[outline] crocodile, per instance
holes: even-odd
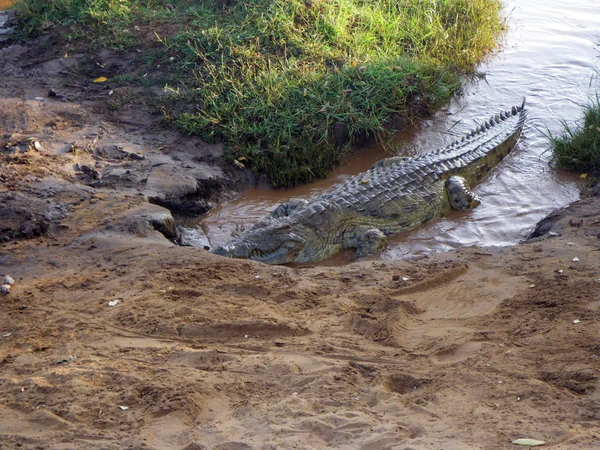
[[[374,254],[387,248],[387,236],[403,232],[445,215],[452,209],[467,210],[479,205],[482,199],[469,189],[478,182],[510,152],[518,140],[527,114],[524,99],[522,104],[497,114],[448,146],[432,152],[411,158],[393,157],[379,161],[372,168],[333,187],[312,200],[293,198],[278,206],[271,214],[225,245],[212,249],[213,253],[229,257],[250,259],[269,264],[304,263],[325,259],[345,248],[353,248],[357,257]]]

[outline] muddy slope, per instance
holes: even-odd
[[[555,449],[593,449],[600,439],[599,343],[600,305],[600,198],[592,197],[564,209],[538,233],[532,243],[493,251],[474,249],[442,254],[421,261],[361,262],[341,268],[288,268],[220,258],[201,250],[172,245],[173,221],[165,206],[200,212],[225,196],[241,177],[219,162],[220,149],[160,128],[140,99],[114,109],[109,102],[118,90],[72,75],[83,56],[47,53],[38,42],[30,46],[14,45],[0,50],[0,231],[0,273],[16,279],[10,293],[0,298],[0,447],[12,449],[290,449],[512,449],[511,440],[524,437],[542,439]],[[107,66],[129,64],[127,58],[101,53],[92,59]]]

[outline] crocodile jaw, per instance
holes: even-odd
[[[293,262],[297,262],[305,247],[306,239],[298,233],[299,230],[292,231],[290,226],[280,221],[273,220],[266,223],[260,223],[240,236],[225,245],[215,248],[212,252],[218,255],[234,258],[249,259],[268,264],[284,264]]]
[[[268,264],[284,264],[294,262],[305,244],[295,241],[282,241],[279,246],[270,245],[268,249],[264,249],[257,245],[247,242],[242,242],[237,239],[227,244],[216,248],[211,251],[215,254],[231,258],[248,259]]]

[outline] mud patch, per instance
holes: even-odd
[[[238,359],[225,353],[212,350],[208,351],[187,352],[187,351],[170,354],[167,359],[167,363],[179,366],[188,367],[204,371],[217,371],[225,369],[225,363],[236,360]]]
[[[577,394],[589,394],[596,390],[597,387],[598,375],[589,370],[587,371],[570,371],[548,372],[542,372],[541,377],[542,381],[549,383],[557,387],[563,388]]]
[[[182,326],[180,330],[180,335],[186,338],[197,339],[201,338],[208,339],[241,340],[252,338],[267,338],[293,336],[300,336],[309,333],[308,329],[304,328],[297,328],[286,324],[260,321],[250,321],[246,322],[235,322],[211,324],[189,323]]]
[[[395,373],[387,376],[384,384],[389,391],[405,395],[414,393],[432,380],[416,378],[411,375],[403,373]]]

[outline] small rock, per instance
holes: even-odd
[[[4,284],[0,286],[0,291],[2,295],[6,295],[10,293],[11,287],[12,286],[8,284]]]
[[[581,322],[579,319],[575,319],[575,321],[574,319],[572,323],[574,324],[577,324]]]
[[[129,410],[129,407],[128,406],[118,405],[118,406],[121,410],[125,411]]]
[[[575,257],[571,260],[574,262],[579,262],[579,258],[577,257]]]
[[[109,307],[113,307],[119,304],[120,301],[117,299],[118,300],[109,301],[108,304]]]
[[[203,248],[206,250],[210,250],[210,243],[207,236],[205,234],[200,228],[191,228],[180,226],[182,227],[177,227],[177,232],[179,236],[179,244],[183,246],[187,246],[199,248]]]
[[[7,275],[6,275],[3,280],[3,284],[13,285],[15,281],[11,276]]]
[[[65,358],[57,360],[56,364],[63,364],[72,362],[76,361],[77,357],[74,355],[72,355],[67,358]]]

